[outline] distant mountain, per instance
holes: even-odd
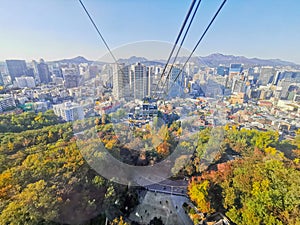
[[[188,61],[204,66],[216,67],[221,64],[229,66],[232,63],[239,63],[243,64],[247,67],[248,66],[289,66],[294,67],[300,69],[300,65],[296,64],[292,62],[285,61],[278,59],[269,59],[249,58],[242,56],[226,55],[218,53],[215,53],[207,56],[197,57],[193,57]],[[154,60],[149,60],[144,57],[132,56],[126,59],[122,58],[118,60],[118,63],[124,63],[127,65],[136,64],[134,63],[140,62],[147,66],[152,65],[163,65],[166,63],[166,59]],[[81,56],[70,59],[66,59],[55,61],[53,63],[73,63],[75,64],[86,63],[90,64],[93,63],[101,65],[105,64],[105,62],[91,61]],[[175,63],[183,63],[186,61],[187,57],[178,57]]]
[[[219,54],[221,53],[217,53],[202,57],[192,57],[189,62],[193,62],[203,66],[207,65],[208,66],[215,67],[221,64],[227,65],[228,66],[232,63],[240,63],[245,65],[246,66],[287,66],[298,67],[300,66],[296,64],[291,62],[285,61],[278,59],[265,59],[253,58],[249,58],[242,56],[238,56]],[[188,58],[186,57],[181,57],[177,59],[180,62],[184,62]]]
[[[120,59],[119,58],[118,63],[125,63],[127,65],[131,65],[139,62],[146,66],[155,65],[161,65],[161,66],[165,64],[162,62],[161,62],[154,60],[148,60],[147,58],[143,57],[142,57],[133,56],[127,59]]]
[[[118,60],[117,59],[118,63],[125,63],[127,65],[134,64],[138,62],[143,62],[148,61],[146,58],[142,57],[133,56],[127,59],[122,59],[122,58]]]
[[[150,60],[152,61],[145,61],[142,63],[146,66],[150,66],[152,65],[159,66],[164,66],[165,64],[165,63],[154,60]]]
[[[87,63],[89,64],[94,62],[89,60],[88,60],[85,58],[81,56],[77,56],[77,57],[69,59],[64,59],[56,61],[53,61],[53,63],[69,63],[78,64],[83,63]]]

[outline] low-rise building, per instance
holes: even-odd
[[[32,77],[25,76],[23,77],[16,77],[16,86],[20,88],[34,88],[36,86],[35,83],[34,78]]]
[[[72,121],[84,119],[84,114],[83,107],[75,103],[69,102],[65,102],[65,103],[54,105],[53,106],[54,113],[61,118],[66,121]]]
[[[16,104],[14,99],[11,95],[7,94],[2,94],[4,95],[0,95],[0,112],[2,112],[10,109],[11,108],[17,107],[16,106]]]
[[[237,93],[239,94],[235,94],[231,96],[230,101],[229,99],[230,104],[243,104],[245,101],[245,94],[243,93]]]

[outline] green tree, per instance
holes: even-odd
[[[0,224],[28,224],[28,220],[32,224],[37,224],[40,222],[45,220],[48,221],[54,220],[57,216],[57,209],[55,205],[55,201],[53,201],[52,190],[48,188],[46,183],[43,179],[35,183],[30,184],[19,194],[15,197],[16,201],[10,202],[0,215]]]
[[[197,206],[200,211],[205,213],[211,211],[208,193],[210,182],[207,180],[203,180],[205,181],[198,182],[194,181],[189,184],[188,191],[189,195],[191,200],[196,203]]]
[[[237,224],[292,224],[296,224],[300,222],[296,216],[300,212],[299,208],[300,204],[300,172],[292,168],[286,168],[282,161],[275,159],[271,159],[269,160],[256,162],[252,160],[238,165],[234,170],[234,176],[227,181],[223,183],[223,190],[225,202],[224,206],[228,209],[227,215]]]

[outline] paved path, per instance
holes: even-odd
[[[162,193],[158,193],[147,191],[145,195],[140,204],[136,208],[129,216],[130,220],[138,222],[142,224],[148,224],[154,217],[161,218],[165,225],[193,225],[193,223],[185,212],[182,206],[184,202],[189,202],[188,198],[184,196],[179,196]]]

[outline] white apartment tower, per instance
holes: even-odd
[[[129,73],[129,67],[124,64],[115,64],[113,70],[113,95],[115,99],[120,100],[126,100],[130,98],[130,92]]]
[[[133,65],[134,70],[133,83],[133,93],[134,99],[142,99],[147,96],[147,71],[146,66],[140,63],[135,63],[137,64]]]

